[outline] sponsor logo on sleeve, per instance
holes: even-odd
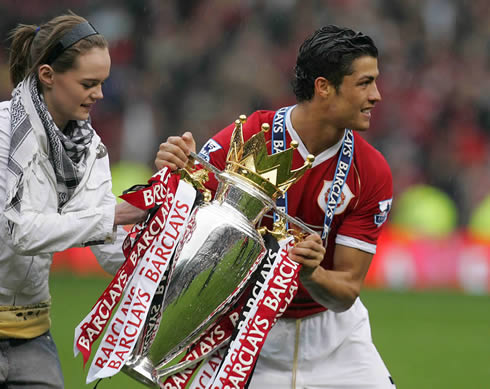
[[[374,221],[377,227],[379,227],[387,220],[389,212],[390,212],[392,204],[392,199],[387,199],[389,200],[380,201],[379,203],[379,207],[380,213],[374,215]]]
[[[209,139],[205,145],[202,148],[199,153],[200,158],[201,157],[208,162],[210,161],[210,153],[211,153],[220,149],[222,149],[222,146],[212,139]]]

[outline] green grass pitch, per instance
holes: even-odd
[[[400,292],[396,291],[365,289],[360,296],[370,312],[373,338],[377,347],[393,376],[398,389],[490,389],[490,296],[472,296],[450,291]],[[89,311],[109,282],[110,278],[92,277],[78,277],[73,275],[56,273],[51,276],[50,283],[53,303],[52,314],[52,333],[58,347],[67,389],[83,389],[94,388],[96,382],[86,385],[85,380],[90,361],[83,370],[81,354],[75,359],[73,355],[73,339],[74,329]],[[100,382],[96,389],[138,389],[147,387],[120,372],[114,377]]]

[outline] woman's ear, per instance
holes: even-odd
[[[333,88],[331,84],[326,78],[322,77],[317,77],[314,82],[314,93],[320,97],[324,98],[328,98],[332,92]]]
[[[38,76],[39,80],[43,85],[44,86],[49,88],[53,86],[54,71],[50,65],[44,64],[39,67],[38,72]]]

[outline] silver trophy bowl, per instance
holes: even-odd
[[[270,198],[238,176],[221,173],[219,186],[214,201],[197,206],[191,215],[184,236],[176,250],[174,261],[174,268],[161,299],[154,299],[149,312],[158,311],[159,325],[151,325],[152,331],[142,331],[131,357],[122,370],[139,381],[151,385],[158,385],[161,379],[195,364],[198,360],[175,363],[174,359],[191,345],[236,302],[247,285],[251,274],[266,251],[262,237],[257,231],[256,226],[264,214],[272,208],[273,204]],[[144,326],[149,327],[152,319],[148,317]],[[211,350],[205,356],[215,351]]]
[[[163,280],[156,292],[142,331],[130,357],[123,368],[125,373],[150,386],[157,386],[167,377],[194,365],[214,352],[219,345],[192,361],[182,361],[183,356],[202,335],[235,304],[250,282],[252,274],[266,252],[264,241],[256,228],[265,213],[273,209],[283,222],[278,224],[286,227],[288,222],[294,224],[307,234],[316,233],[298,220],[287,215],[275,205],[275,199],[282,194],[312,166],[315,157],[309,156],[302,167],[292,171],[293,149],[297,147],[297,142],[291,142],[291,148],[269,156],[264,135],[271,127],[266,123],[262,124],[261,131],[244,143],[242,128],[247,118],[242,115],[235,122],[235,129],[232,135],[225,171],[221,172],[195,153],[191,153],[191,157],[202,165],[206,171],[214,173],[219,182],[218,189],[213,200],[198,205],[191,214],[184,235],[174,254],[173,270],[169,273],[168,280]],[[205,190],[201,180],[189,176],[196,188]]]

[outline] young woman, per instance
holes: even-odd
[[[101,265],[109,272],[115,273],[124,260],[121,248],[124,230],[115,226],[138,222],[146,217],[146,213],[126,203],[117,204],[111,189],[111,178],[107,150],[91,126],[90,112],[95,103],[103,98],[102,85],[109,75],[111,62],[107,42],[84,18],[71,13],[56,17],[41,26],[20,25],[11,32],[10,74],[14,87],[11,100],[0,103],[0,380],[1,388],[17,385],[32,388],[63,388],[63,380],[56,348],[50,335],[50,300],[48,277],[53,253],[74,246],[91,246]]]

